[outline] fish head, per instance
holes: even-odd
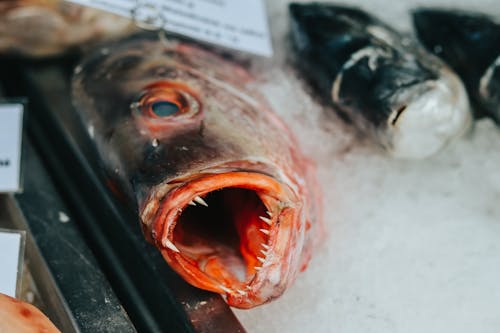
[[[423,158],[432,155],[447,143],[464,132],[470,123],[470,115],[467,97],[460,81],[438,58],[426,52],[410,39],[405,37],[376,18],[359,8],[319,3],[290,4],[291,34],[299,56],[297,62],[306,77],[328,103],[332,103],[342,117],[354,124],[357,129],[374,137],[376,142],[393,156],[401,158]]]
[[[107,161],[107,167],[129,185],[136,198],[144,232],[147,238],[157,246],[170,266],[188,282],[197,287],[222,294],[230,305],[242,308],[249,308],[277,298],[290,284],[308,261],[313,240],[311,231],[316,212],[308,164],[287,129],[259,96],[247,90],[253,79],[243,67],[213,53],[184,42],[171,39],[165,43],[141,37],[102,50],[78,67],[73,89],[75,105],[94,133],[98,148]]]
[[[351,60],[356,65],[347,64],[342,72],[336,77],[332,86],[331,100],[341,106],[348,109],[355,105],[357,112],[350,112],[351,118],[363,132],[372,134],[384,149],[394,157],[406,159],[425,158],[431,156],[467,130],[471,123],[470,107],[465,88],[456,74],[438,58],[415,45],[410,44],[406,47],[415,47],[415,54],[398,53],[390,49],[367,47],[355,53]]]
[[[482,74],[495,59],[500,51],[500,25],[485,14],[441,8],[424,8],[415,9],[412,13],[413,23],[419,39],[427,48],[444,60],[461,75],[468,76]]]

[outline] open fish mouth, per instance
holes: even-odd
[[[212,174],[203,174],[190,179],[177,180],[168,183],[168,193],[160,200],[148,201],[157,208],[150,226],[154,241],[160,249],[162,254],[173,269],[194,286],[225,295],[230,305],[243,308],[252,307],[270,300],[280,295],[286,287],[298,264],[298,256],[294,255],[301,252],[303,237],[296,237],[302,233],[299,221],[301,207],[296,207],[297,199],[289,187],[272,177],[262,173],[238,171]],[[152,213],[147,206],[143,213],[143,218]]]

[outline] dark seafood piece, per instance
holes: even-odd
[[[441,61],[419,48],[409,39],[405,38],[383,23],[359,9],[334,5],[314,4],[290,4],[293,43],[296,50],[298,66],[320,94],[337,109],[339,113],[363,133],[369,135],[393,156],[405,158],[423,158],[435,153],[447,143],[464,132],[470,124],[470,114],[467,96],[459,79]]]
[[[316,189],[310,166],[299,150],[288,130],[261,98],[248,87],[255,81],[244,68],[229,60],[191,44],[177,40],[162,41],[142,35],[108,47],[85,60],[77,69],[73,82],[74,104],[83,118],[107,168],[139,211],[146,237],[156,246],[173,269],[194,286],[223,294],[230,305],[247,309],[276,298],[291,284],[299,270],[304,269],[309,259],[318,221]]]
[[[89,45],[129,34],[136,29],[131,20],[98,10],[61,0],[0,0],[0,53],[18,54],[31,57],[44,57],[57,55]]]
[[[493,118],[496,122],[500,124],[500,24],[484,14],[467,12],[456,10],[420,8],[413,11],[413,22],[419,39],[427,48],[448,63],[462,78],[471,99],[478,108],[478,116],[487,115]]]

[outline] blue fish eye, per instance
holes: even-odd
[[[166,101],[158,101],[160,102],[155,102],[151,105],[151,109],[154,114],[159,117],[165,117],[173,115],[180,111],[180,109],[178,105],[177,104]]]

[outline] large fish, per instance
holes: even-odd
[[[315,87],[320,95],[335,107],[339,113],[363,133],[367,134],[391,154],[403,158],[422,158],[433,154],[468,128],[471,118],[466,94],[460,80],[437,58],[419,48],[410,39],[405,38],[382,22],[359,9],[336,5],[311,3],[313,4],[290,4],[290,10],[293,42],[297,53],[298,66]]]
[[[31,57],[41,57],[52,56],[100,42],[106,39],[116,38],[131,33],[135,28],[132,21],[106,12],[60,0],[0,0],[0,53],[20,54]]]
[[[500,124],[500,24],[492,18],[483,14],[458,10],[437,9],[429,8],[418,8],[413,13],[413,21],[419,39],[426,47],[449,64],[459,75],[462,79],[472,100],[478,108],[478,116],[487,115],[493,118],[496,122]]]
[[[317,226],[318,206],[311,169],[288,130],[259,95],[253,92],[254,80],[244,68],[234,62],[191,44],[176,39],[164,43],[157,39],[140,36],[108,47],[88,58],[77,68],[73,83],[73,99],[77,110],[82,116],[108,169],[138,210],[146,237],[155,244],[171,267],[193,286],[223,294],[229,305],[242,308],[249,308],[276,298],[290,285],[299,270],[304,269],[309,259],[312,245],[317,236],[313,231]]]
[[[32,305],[0,293],[0,332],[11,333],[61,333],[48,318],[38,309]]]

